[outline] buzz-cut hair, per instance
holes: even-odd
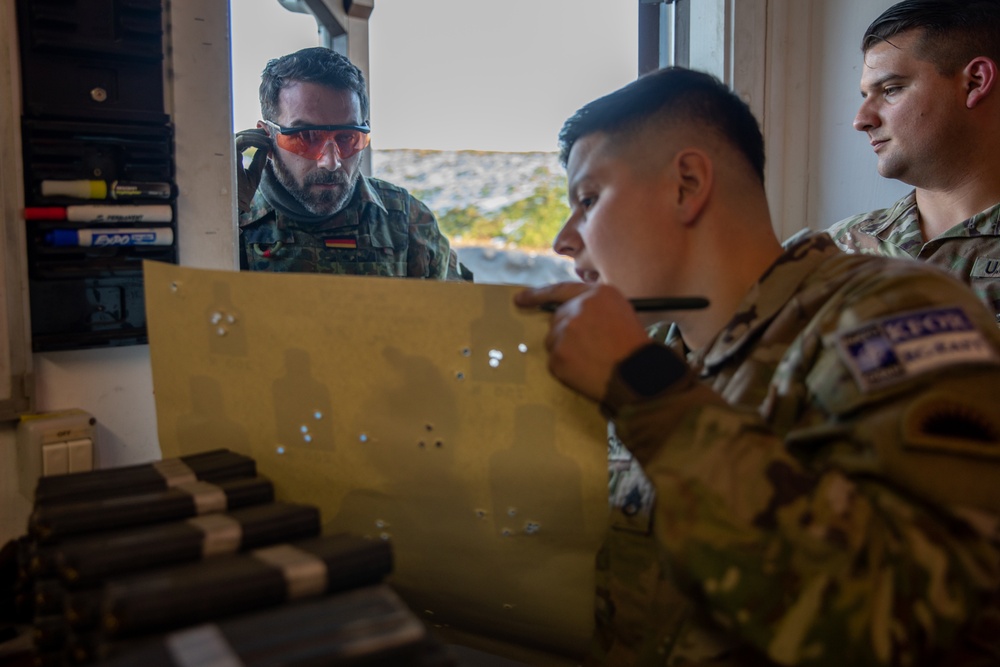
[[[941,74],[951,75],[960,70],[975,57],[984,56],[1000,64],[1000,0],[903,0],[885,10],[867,29],[862,39],[862,52],[866,54],[871,47],[884,42],[891,44],[894,37],[910,30],[920,31],[916,49],[919,58],[934,65]]]
[[[712,130],[741,154],[763,185],[765,159],[763,138],[757,121],[747,104],[716,78],[708,74],[680,67],[668,67],[644,75],[627,85],[584,106],[565,122],[559,134],[560,160],[563,166],[567,166],[572,147],[581,138],[598,132],[616,135],[634,134],[653,123],[682,122]]]
[[[281,57],[269,60],[262,73],[259,91],[260,106],[263,119],[275,121],[280,111],[279,102],[281,90],[295,82],[308,82],[323,85],[334,89],[355,92],[358,97],[363,122],[369,122],[369,101],[365,79],[362,71],[345,56],[326,47],[309,47]]]

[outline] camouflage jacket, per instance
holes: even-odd
[[[837,223],[828,230],[839,246],[846,251],[905,258],[910,257],[940,266],[970,285],[1000,322],[1000,204],[992,206],[924,244],[914,191],[890,207],[851,217]]]
[[[240,251],[246,260],[240,264],[252,271],[305,272],[442,279],[457,279],[457,260],[431,211],[404,189],[381,180],[360,175],[354,195],[345,208],[326,221],[318,224],[301,223],[275,211],[257,190],[247,212],[240,214]]]
[[[689,375],[652,398],[640,399],[619,376],[613,377],[603,406],[623,447],[612,447],[612,525],[598,558],[595,643],[589,664],[613,665],[858,667],[872,665],[993,665],[1000,656],[1000,409],[988,388],[1000,386],[1000,333],[973,294],[942,272],[915,263],[841,253],[825,233],[799,238],[755,285],[731,321],[706,348],[687,352],[674,328],[664,342],[689,360]]]

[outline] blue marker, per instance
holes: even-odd
[[[130,228],[108,229],[58,229],[47,232],[43,238],[46,245],[58,247],[99,247],[122,246],[168,246],[173,243],[174,237],[172,228]]]

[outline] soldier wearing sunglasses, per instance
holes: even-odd
[[[461,266],[430,209],[402,188],[360,173],[362,153],[370,144],[369,103],[363,73],[344,56],[324,47],[312,47],[269,61],[264,70],[259,92],[262,118],[255,129],[237,134],[237,146],[241,154],[252,145],[258,149],[247,169],[239,164],[241,269],[278,272],[308,272],[444,279],[462,279]]]

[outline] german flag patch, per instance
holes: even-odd
[[[330,238],[324,239],[325,248],[344,249],[357,249],[357,239],[346,237],[339,237],[337,238]]]

